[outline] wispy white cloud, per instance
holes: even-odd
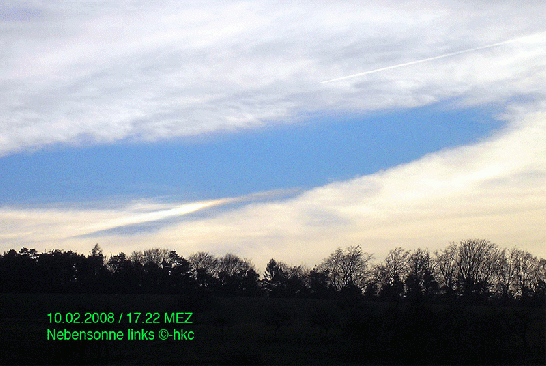
[[[23,10],[16,3],[7,9],[14,14],[35,14],[27,19],[7,18],[0,22],[1,65],[0,84],[0,110],[4,125],[0,132],[0,155],[55,143],[110,142],[122,139],[153,140],[218,131],[231,131],[293,121],[302,112],[329,109],[370,110],[397,107],[414,107],[446,98],[458,97],[469,103],[506,100],[522,93],[543,98],[546,75],[546,40],[542,16],[546,10],[542,2],[488,4],[482,7],[457,1],[435,4],[416,2],[329,2],[318,6],[314,3],[287,4],[275,1],[198,3],[172,2],[151,3],[106,1],[68,6],[64,1],[29,2]],[[402,64],[409,66],[335,83],[320,85],[321,81]],[[503,42],[527,35],[534,35],[508,44]],[[480,48],[500,42],[504,44],[493,48]],[[428,63],[410,64],[422,59],[431,59]],[[446,53],[454,56],[431,60]],[[476,52],[456,54],[471,48]]]

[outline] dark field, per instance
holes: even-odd
[[[207,296],[188,298],[176,295],[0,294],[0,364],[328,364],[546,364],[545,349],[545,313],[543,308],[534,307],[452,306],[444,304],[412,304],[337,300],[250,298],[215,298]],[[88,340],[46,340],[47,329],[68,330],[121,330],[125,335],[125,339],[116,341]],[[100,324],[50,324],[47,313],[80,313],[83,322],[85,312],[114,313],[116,322]],[[117,323],[121,312],[142,312],[140,321],[146,321],[146,312],[159,313],[158,324],[128,324],[128,317]],[[194,340],[160,340],[158,336],[160,328],[168,329],[172,335],[174,328],[194,331]],[[164,312],[192,312],[193,324],[165,324]],[[154,332],[154,340],[126,340],[128,328]]]

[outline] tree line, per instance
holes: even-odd
[[[264,274],[260,275],[250,260],[231,254],[218,257],[206,252],[196,252],[185,259],[173,250],[157,248],[106,257],[97,243],[88,256],[58,249],[40,253],[33,249],[9,250],[0,256],[0,292],[85,293],[154,293],[187,294],[205,293],[220,296],[260,296],[292,298],[359,298],[371,300],[420,302],[463,301],[474,303],[521,303],[544,306],[546,294],[546,261],[518,248],[509,249],[501,248],[485,239],[467,239],[431,253],[426,249],[405,250],[399,247],[391,250],[383,261],[374,264],[374,256],[363,251],[360,245],[337,249],[311,269],[303,266],[292,266],[272,258],[267,265]]]

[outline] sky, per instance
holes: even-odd
[[[200,250],[219,255],[231,253],[251,260],[262,271],[270,257],[291,264],[313,266],[338,248],[357,244],[380,260],[394,247],[439,249],[466,238],[487,238],[501,247],[522,249],[546,258],[546,28],[543,21],[546,5],[543,1],[369,1],[287,2],[267,1],[154,2],[126,1],[8,1],[0,4],[0,251],[25,247],[41,251],[58,248],[88,254],[96,242],[111,255],[156,247],[173,249],[185,257]]]

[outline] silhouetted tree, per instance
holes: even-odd
[[[315,267],[307,276],[307,280],[309,291],[309,296],[313,298],[321,298],[319,299],[333,298],[336,292],[336,288],[332,285],[329,277],[327,272],[321,271]]]
[[[254,267],[248,260],[244,260],[232,254],[226,254],[225,256],[220,258],[214,262],[216,266],[214,272],[218,279],[217,285],[218,287],[218,292],[225,295],[239,295],[254,296],[259,293],[258,280],[259,276],[255,270]]]
[[[108,285],[109,291],[116,293],[131,293],[139,290],[138,276],[137,275],[134,263],[128,259],[125,253],[122,252],[117,255],[111,257],[107,263],[107,267],[111,274],[112,280]]]
[[[235,296],[257,296],[265,293],[271,297],[351,298],[383,299],[391,301],[405,299],[416,302],[447,298],[451,301],[465,299],[471,302],[482,301],[509,303],[520,302],[525,305],[544,306],[546,293],[546,261],[520,249],[502,250],[487,240],[471,239],[451,244],[442,250],[436,251],[432,257],[427,250],[419,249],[410,252],[400,248],[392,249],[383,262],[370,268],[369,264],[373,256],[362,251],[360,247],[338,248],[311,271],[302,266],[289,266],[282,262],[271,259],[267,266],[262,280],[249,260],[230,254],[217,258],[207,252],[198,252],[185,259],[172,250],[154,248],[142,251],[135,251],[128,257],[123,253],[110,257],[106,262],[100,245],[94,245],[87,257],[71,251],[54,250],[39,254],[35,249],[21,248],[19,252],[13,249],[0,256],[0,292],[57,292],[174,293],[184,295],[186,299],[208,299],[210,295]]]
[[[305,280],[307,275],[305,270],[300,266],[290,267],[283,263],[271,259],[267,265],[262,285],[266,292],[271,297],[303,297],[307,295],[307,288],[305,284]]]
[[[193,279],[191,276],[191,267],[189,261],[180,256],[174,251],[170,251],[167,258],[163,260],[162,266],[164,275],[166,277],[165,282],[165,288],[168,293],[178,293],[190,290],[193,286]]]
[[[40,254],[38,260],[38,266],[40,285],[44,292],[58,293],[75,291],[78,287],[78,263],[81,263],[81,256],[71,251],[53,250],[46,253]]]
[[[379,286],[377,282],[373,279],[371,279],[366,285],[364,292],[364,297],[368,300],[375,300],[376,298],[379,294]]]
[[[486,240],[480,239],[468,239],[470,240],[461,241],[458,247],[456,260],[457,278],[457,282],[459,294],[473,301],[489,295],[489,290],[490,282],[498,269],[501,257],[498,249],[496,245]]]
[[[171,251],[167,249],[161,248],[153,248],[142,251],[133,251],[131,254],[129,259],[134,262],[137,262],[143,265],[149,263],[155,263],[158,267],[162,268],[164,262],[170,260]]]
[[[405,289],[407,298],[412,301],[419,301],[432,298],[438,293],[438,285],[434,277],[432,263],[428,250],[417,249],[410,254],[408,258],[408,264],[407,269],[408,273],[405,279]]]
[[[78,270],[78,281],[80,284],[80,292],[102,292],[106,291],[106,283],[108,282],[110,273],[108,271],[102,249],[97,243],[92,249],[90,255],[84,260],[80,261],[80,266]]]
[[[442,295],[448,299],[453,300],[456,292],[457,278],[457,253],[458,251],[456,243],[451,243],[449,246],[440,251],[435,251],[435,277],[439,284]]]
[[[350,246],[344,251],[340,248],[337,249],[316,268],[320,271],[326,273],[330,278],[332,284],[338,291],[347,286],[351,287],[356,286],[362,290],[365,286],[366,280],[368,273],[368,265],[373,255],[363,252],[360,246]]]
[[[217,264],[217,260],[214,256],[209,253],[205,252],[198,252],[191,255],[188,259],[191,269],[192,276],[196,281],[199,287],[204,288],[211,290],[217,287],[217,278],[216,274]]]
[[[100,247],[98,243],[92,248],[91,252],[91,256],[94,257],[103,257],[103,251],[101,247]]]
[[[38,280],[37,263],[38,256],[37,252],[33,249],[22,248],[18,254],[13,248],[0,257],[0,290],[3,292],[32,292],[38,290],[40,288],[36,281]]]
[[[523,300],[530,299],[535,297],[535,293],[540,294],[542,285],[546,279],[545,276],[544,259],[539,260],[538,258],[525,251],[514,248],[509,251],[502,251],[501,263],[499,270],[497,282],[497,292],[499,296],[514,299],[519,299]]]
[[[404,281],[408,271],[408,258],[411,253],[399,247],[389,251],[389,252],[383,263],[380,264],[375,267],[375,277],[380,287],[379,292],[379,296],[384,299],[391,300],[400,300],[404,293]]]

